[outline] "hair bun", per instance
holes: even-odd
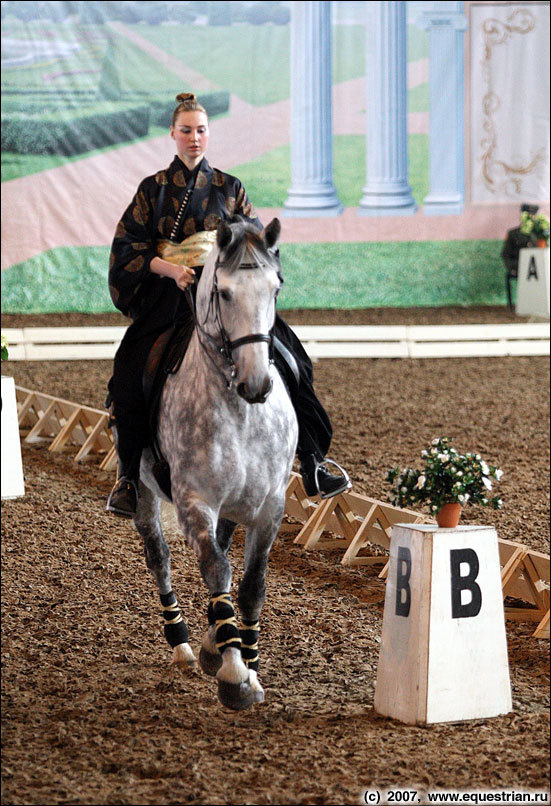
[[[176,96],[176,101],[181,102],[179,103],[191,100],[196,100],[196,97],[194,93],[191,93],[187,92],[185,93],[181,93]]]

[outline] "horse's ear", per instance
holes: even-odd
[[[276,251],[281,231],[281,225],[278,218],[275,218],[263,229],[261,234],[265,245],[269,251],[275,252]]]
[[[227,248],[231,242],[233,236],[232,231],[230,227],[226,222],[227,221],[222,221],[219,225],[217,229],[217,243],[220,250],[223,250]]]

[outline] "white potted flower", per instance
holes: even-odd
[[[389,468],[386,479],[392,486],[390,499],[395,506],[408,507],[418,504],[429,504],[431,514],[435,514],[439,526],[449,528],[457,527],[462,506],[475,504],[501,509],[503,500],[498,496],[492,495],[494,482],[499,482],[502,476],[502,470],[486,462],[479,454],[471,453],[460,454],[451,446],[452,438],[442,437],[433,440],[430,446],[421,452],[423,467],[419,470],[411,468],[406,468],[400,471],[398,467]]]
[[[544,248],[549,245],[550,231],[550,223],[548,218],[542,213],[532,214],[523,210],[521,214],[521,225],[520,229],[523,234],[528,235],[534,244],[540,248]]]

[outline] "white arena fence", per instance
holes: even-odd
[[[323,358],[442,358],[465,357],[532,356],[550,355],[550,327],[548,322],[532,323],[405,326],[297,326],[293,328],[312,360]],[[87,327],[7,328],[2,331],[8,342],[9,360],[32,360],[112,359],[127,328],[123,327]]]

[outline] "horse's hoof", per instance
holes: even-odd
[[[199,654],[199,662],[202,669],[208,676],[215,676],[222,665],[222,657],[220,653],[214,654],[209,652],[202,647]]]
[[[222,680],[218,680],[218,697],[222,705],[232,710],[238,711],[246,709],[256,703],[260,703],[264,701],[264,693],[262,689],[258,690],[252,688],[248,680],[239,684],[233,684]]]
[[[192,650],[188,643],[184,643],[176,646],[173,649],[173,656],[171,662],[171,666],[176,666],[185,670],[191,671],[195,671],[196,667],[196,659]]]

